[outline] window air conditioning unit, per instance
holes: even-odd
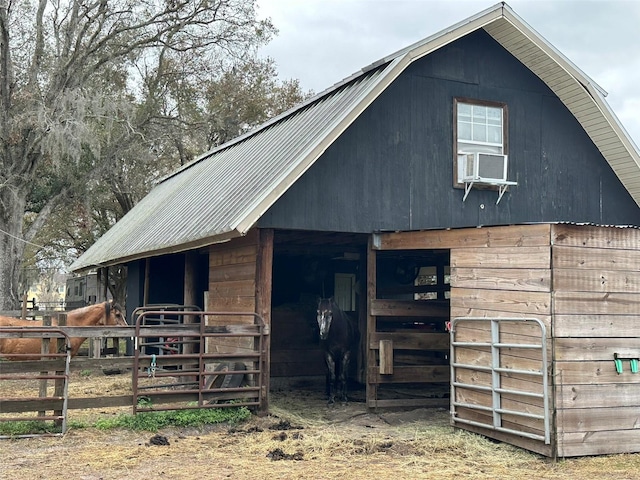
[[[476,183],[501,184],[507,183],[507,177],[508,155],[476,152],[474,153],[467,153],[463,154],[463,170],[462,181]]]

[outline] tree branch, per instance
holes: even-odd
[[[24,234],[24,240],[28,241],[32,241],[51,215],[55,207],[67,196],[68,192],[67,188],[65,187],[58,193],[49,199],[45,205],[37,215],[35,219]]]

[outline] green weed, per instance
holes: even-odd
[[[114,428],[122,428],[140,431],[150,431],[154,432],[162,428],[173,426],[183,427],[192,426],[200,426],[208,424],[229,423],[238,423],[250,417],[252,413],[245,407],[239,407],[237,408],[211,409],[196,409],[171,411],[143,412],[136,415],[122,414],[113,418],[101,419],[96,422],[95,427],[102,430],[106,430]]]
[[[55,425],[51,422],[47,422],[34,420],[30,420],[26,421],[22,421],[0,422],[0,435],[5,436],[36,435],[34,434],[52,434],[61,432],[61,427]]]
[[[179,427],[200,426],[208,424],[229,423],[238,423],[245,420],[252,415],[246,407],[214,409],[197,409],[170,411],[143,412],[136,415],[124,414],[111,418],[98,419],[93,425],[80,421],[71,421],[67,423],[68,428],[81,429],[94,427],[100,430],[106,430],[118,428],[123,428],[138,431],[157,431],[162,428],[173,426]],[[12,436],[46,434],[61,433],[61,427],[49,422],[31,420],[23,421],[0,422],[0,436]]]

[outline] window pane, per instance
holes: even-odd
[[[473,125],[472,140],[477,141],[485,142],[487,141],[486,134],[486,129],[483,125],[479,125],[475,124]]]
[[[488,107],[487,108],[487,123],[494,125],[501,125],[502,123],[502,110],[498,108]]]
[[[486,107],[482,106],[476,106],[474,105],[472,110],[473,112],[473,122],[476,123],[485,123],[486,121]]]
[[[462,122],[458,124],[458,139],[461,140],[471,140],[471,124],[469,123],[462,123]]]
[[[458,103],[458,118],[466,118],[470,119],[471,115],[471,105],[468,104]]]
[[[492,125],[488,126],[488,134],[489,136],[488,141],[491,143],[502,143],[502,127],[500,126],[490,126]]]

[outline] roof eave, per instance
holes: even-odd
[[[205,247],[216,244],[224,243],[238,237],[244,236],[247,232],[241,232],[237,230],[232,230],[227,232],[213,236],[178,245],[163,248],[140,252],[122,257],[109,259],[99,263],[91,262],[78,262],[79,259],[70,266],[69,270],[76,273],[83,272],[90,270],[124,264],[147,258],[160,256],[170,254],[180,253]]]

